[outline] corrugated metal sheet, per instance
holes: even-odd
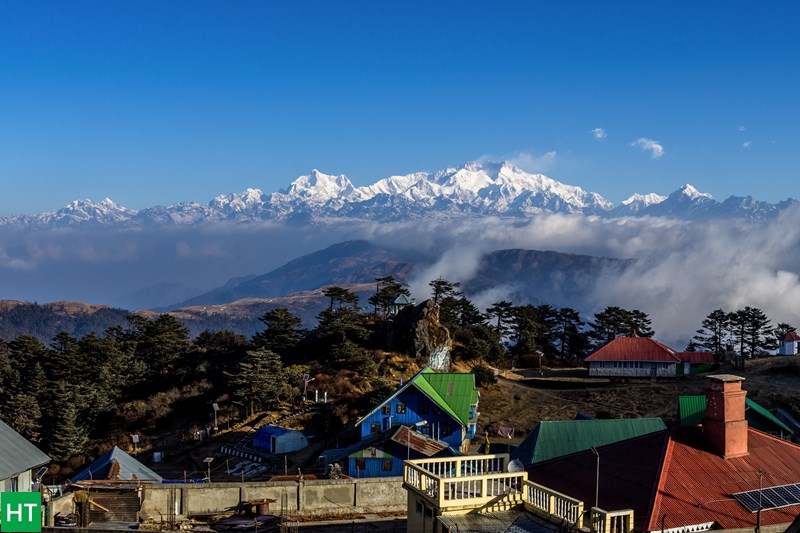
[[[791,443],[752,429],[748,431],[748,456],[725,459],[708,449],[699,427],[684,427],[677,431],[671,440],[664,462],[664,472],[649,519],[648,531],[661,530],[660,517],[667,514],[665,528],[715,521],[720,529],[753,528],[757,517],[731,498],[734,493],[757,489],[760,483],[765,486],[800,482],[800,447]],[[791,522],[800,511],[800,504],[761,512],[762,526]]]
[[[677,354],[681,361],[693,363],[714,363],[713,352],[678,352]]]
[[[26,471],[41,466],[50,462],[50,458],[9,426],[0,420],[0,480],[7,479]]]
[[[514,459],[518,459],[527,465],[544,461],[557,457],[598,447],[667,429],[661,418],[640,418],[632,419],[541,421],[528,436],[510,456]]]
[[[599,507],[607,510],[634,509],[634,528],[638,531],[647,531],[650,508],[655,489],[658,484],[662,461],[669,437],[669,430],[664,430],[598,448],[600,469],[599,484]],[[529,479],[584,502],[584,508],[588,509],[595,505],[597,456],[589,450],[526,466]]]
[[[477,403],[479,394],[475,386],[474,373],[435,373],[431,371],[418,374],[413,383],[423,389],[425,382],[438,398],[437,403],[443,402],[449,410],[455,415],[456,419],[467,425],[470,418],[470,406]],[[430,394],[430,390],[423,391]]]
[[[377,411],[385,404],[413,385],[429,397],[444,411],[465,426],[469,423],[470,415],[470,406],[478,402],[479,392],[475,386],[474,373],[437,373],[427,367],[419,372],[403,385],[397,389],[385,400],[356,422],[356,427]]]
[[[705,415],[707,398],[705,395],[690,395],[679,397],[679,417],[681,426],[688,426],[702,424]],[[774,425],[775,431],[782,430],[789,434],[795,433],[788,426],[776,417],[768,410],[751,399],[746,398],[745,401],[746,408],[754,411],[765,420],[767,424],[757,424],[765,429],[772,429],[765,426],[767,425]],[[746,418],[756,425],[756,422],[748,411],[746,411]]]
[[[678,415],[681,426],[688,426],[701,424],[705,416],[707,396],[703,395],[687,395],[679,397],[679,410]]]
[[[118,480],[133,480],[162,482],[162,477],[116,446],[91,463],[88,467],[71,478],[73,482],[92,479],[97,480],[109,479],[109,474],[112,470],[113,463],[119,464]]]
[[[448,444],[428,437],[415,431],[413,431],[402,425],[390,439],[397,443],[410,448],[428,457],[430,457],[448,448]]]
[[[677,363],[681,361],[676,352],[664,344],[647,337],[620,337],[608,343],[584,360],[588,362],[597,361],[645,361]]]

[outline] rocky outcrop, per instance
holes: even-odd
[[[432,300],[427,300],[415,306],[408,306],[399,313],[394,320],[394,330],[398,347],[411,353],[413,357],[423,360],[425,365],[439,371],[449,371],[451,362],[452,340],[448,329],[439,322],[439,306]]]

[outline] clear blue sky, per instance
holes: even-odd
[[[133,209],[191,199],[205,203],[216,195],[256,187],[273,192],[312,168],[348,175],[357,186],[394,174],[440,169],[483,157],[518,159],[522,165],[619,201],[634,192],[669,193],[687,181],[721,199],[749,193],[771,202],[800,194],[796,181],[800,159],[800,10],[794,2],[362,2],[36,1],[0,2],[0,214],[53,210],[76,198],[110,198]],[[595,139],[594,128],[603,128],[606,138]]]

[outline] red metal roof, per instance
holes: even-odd
[[[790,331],[792,332],[787,333],[783,340],[786,341],[800,341],[800,335],[799,335],[794,331]]]
[[[678,352],[677,354],[681,361],[693,363],[713,363],[714,361],[713,352]]]
[[[585,359],[586,362],[599,361],[643,361],[666,362],[681,362],[677,353],[666,345],[647,337],[619,337],[610,342]]]
[[[750,512],[732,498],[732,494],[759,488],[759,473],[762,473],[762,486],[767,487],[800,482],[800,446],[771,436],[753,429],[748,430],[748,456],[725,459],[710,450],[702,436],[701,427],[685,427],[678,430],[670,440],[665,457],[661,476],[652,511],[649,515],[649,531],[661,530],[661,517],[666,514],[665,529],[714,521],[722,529],[755,527],[756,515]],[[787,507],[761,511],[761,525],[790,523],[800,511],[800,504]]]
[[[710,448],[703,437],[701,426],[662,431],[597,448],[600,457],[599,506],[607,510],[634,509],[634,526],[637,531],[661,531],[664,514],[664,529],[714,522],[717,529],[754,528],[756,516],[732,498],[733,493],[758,489],[761,471],[763,487],[800,483],[800,446],[752,429],[748,430],[748,455],[740,458],[724,459]],[[527,466],[526,470],[531,480],[583,501],[586,508],[594,505],[596,456],[589,450]],[[800,504],[777,509],[761,510],[762,525],[790,523],[800,511]]]

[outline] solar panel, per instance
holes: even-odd
[[[750,512],[755,512],[759,510],[759,506],[763,510],[772,509],[800,504],[800,483],[764,488],[733,494],[733,497]]]

